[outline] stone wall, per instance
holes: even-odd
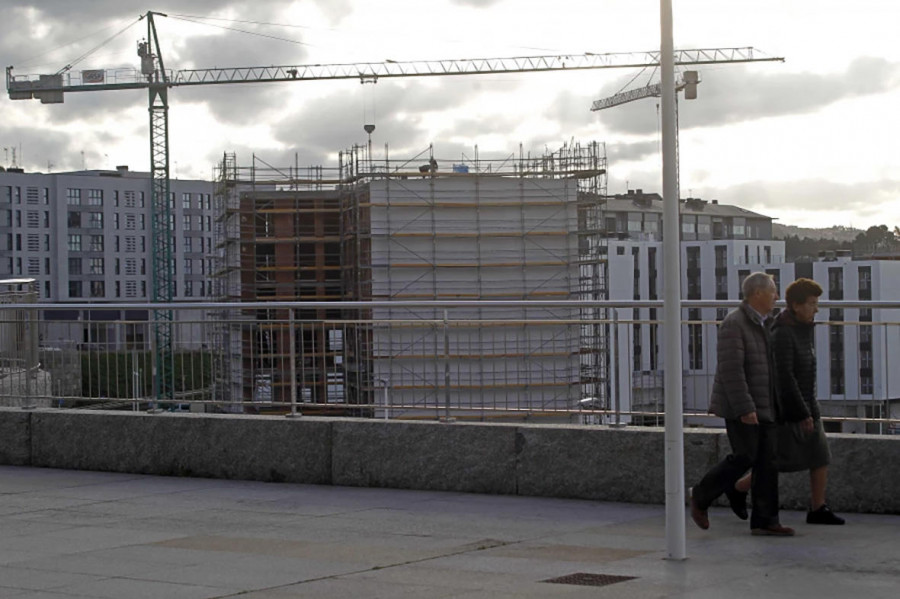
[[[172,413],[103,412],[70,410],[0,408],[0,464],[180,476],[189,476],[351,486],[382,487],[574,498],[660,504],[664,502],[664,440],[662,428],[635,427],[615,429],[600,426],[376,421],[369,419],[338,419]],[[900,438],[886,436],[830,435],[833,463],[829,472],[829,502],[836,511],[853,512],[900,513],[900,477],[895,475],[900,459]],[[729,451],[724,430],[689,429],[685,430],[685,478],[689,486]],[[782,475],[781,498],[786,508],[805,509],[808,499],[808,476],[804,473]]]

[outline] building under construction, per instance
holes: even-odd
[[[602,401],[606,395],[607,363],[604,328],[594,323],[600,315],[589,307],[454,307],[409,305],[409,301],[510,300],[588,300],[605,298],[605,254],[601,224],[606,181],[606,158],[602,144],[570,144],[537,157],[515,155],[503,160],[462,159],[451,164],[429,152],[408,160],[373,160],[368,150],[360,145],[340,154],[337,168],[275,168],[255,158],[249,167],[238,166],[234,155],[225,155],[216,175],[218,286],[222,301],[324,302],[373,300],[396,303],[371,309],[322,308],[224,311],[215,340],[221,358],[217,370],[217,395],[224,402],[256,401],[259,405],[283,410],[294,396],[300,404],[328,405],[355,413],[372,413],[389,400],[393,416],[449,406],[457,409],[541,412],[576,408],[583,397]]]

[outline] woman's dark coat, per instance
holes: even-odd
[[[784,421],[791,422],[801,421],[811,417],[817,421],[820,417],[819,405],[816,399],[816,355],[813,341],[814,323],[803,323],[797,320],[793,312],[788,309],[782,311],[776,319],[774,327],[774,350],[777,367],[781,416]]]

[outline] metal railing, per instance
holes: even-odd
[[[0,405],[145,410],[182,410],[274,414],[355,415],[375,418],[500,419],[597,424],[659,425],[664,421],[661,301],[546,301],[460,301],[187,303],[153,304],[4,304],[0,310]],[[816,334],[819,400],[829,430],[877,433],[900,432],[900,376],[891,369],[890,356],[900,352],[900,302],[822,302]],[[685,421],[691,426],[718,424],[706,414],[716,365],[716,323],[739,302],[683,301],[682,336]],[[172,311],[174,367],[170,376],[176,399],[159,400],[154,384],[153,315],[161,309]]]

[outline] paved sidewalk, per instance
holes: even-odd
[[[436,598],[661,597],[777,599],[794,598],[897,597],[900,579],[900,516],[847,514],[847,527],[806,526],[800,512],[784,512],[782,522],[799,530],[794,538],[756,537],[726,509],[711,509],[711,530],[701,532],[688,520],[688,561],[665,561],[664,507],[587,501],[197,479],[0,466],[0,598],[30,599],[103,598],[115,599],[246,598]],[[551,583],[546,580],[573,574],[634,577],[602,586]]]

